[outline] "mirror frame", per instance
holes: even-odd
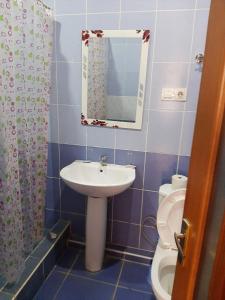
[[[144,107],[145,91],[146,78],[147,66],[148,53],[150,34],[150,30],[83,30],[82,33],[82,102],[81,125],[87,125],[103,127],[119,128],[136,129],[141,129],[142,127],[143,111]],[[87,118],[87,101],[88,79],[88,45],[89,39],[94,37],[101,38],[113,38],[111,37],[120,38],[140,38],[142,41],[139,76],[136,116],[135,122],[112,121],[106,120],[99,120]]]

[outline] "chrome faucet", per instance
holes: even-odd
[[[100,157],[100,162],[101,166],[107,166],[107,156],[103,155],[101,156]]]

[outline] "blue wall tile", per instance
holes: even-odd
[[[143,186],[143,176],[144,162],[145,154],[142,152],[136,151],[116,150],[116,154],[115,161],[116,164],[125,165],[127,165],[132,164],[136,166],[136,178],[133,184],[133,187],[138,188],[142,188]]]
[[[143,199],[142,216],[142,225],[145,220],[146,217],[153,217],[149,219],[149,221],[146,220],[145,225],[149,224],[153,225],[154,223],[156,226],[156,218],[158,207],[158,196],[159,198],[158,192],[144,191]]]
[[[154,153],[147,153],[146,161],[145,176],[145,180],[144,185],[145,189],[153,191],[158,191],[160,186],[165,183],[167,183],[171,181],[171,176],[176,173],[177,163],[177,156],[175,155],[160,154]]]
[[[83,215],[73,214],[65,212],[62,212],[62,219],[65,220],[70,221],[71,223],[71,230],[72,238],[79,241],[84,241],[85,237],[85,225],[86,217]]]
[[[47,178],[47,182],[46,199],[46,208],[51,209],[59,210],[60,208],[60,196],[59,183],[59,179],[53,178]]]
[[[48,146],[48,164],[47,175],[50,177],[59,177],[59,148],[58,144],[54,143],[49,143]]]
[[[50,210],[46,209],[45,212],[45,228],[50,228],[59,220],[60,214],[58,211]]]
[[[158,232],[156,227],[148,226],[144,226],[143,228],[142,226],[141,238],[140,245],[141,249],[144,249],[150,251],[154,253],[158,242]]]
[[[60,169],[70,164],[76,160],[85,160],[86,158],[86,147],[82,146],[70,145],[65,144],[61,144],[60,147]]]
[[[61,207],[62,211],[67,212],[77,213],[81,214],[85,214],[86,206],[86,196],[80,194],[76,192],[70,188],[61,180]]]
[[[128,190],[114,197],[113,202],[113,216],[114,220],[124,221],[124,222],[140,224],[141,208],[142,196],[142,192],[143,191],[139,190],[128,189]]]
[[[113,222],[112,243],[114,243],[123,246],[138,247],[139,237],[140,226],[127,223],[118,222],[114,221],[116,222]]]
[[[99,162],[101,158],[101,156],[106,156],[107,160],[107,163],[114,163],[114,150],[112,149],[104,148],[92,147],[88,147],[87,150],[87,160],[96,161],[94,162]]]
[[[179,159],[178,169],[178,173],[182,175],[188,176],[189,171],[190,157],[188,156],[180,156]]]

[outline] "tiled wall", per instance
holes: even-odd
[[[205,38],[210,0],[169,0],[112,0],[108,1],[98,0],[57,0],[53,2],[48,0],[48,4],[55,7],[55,38],[54,61],[52,67],[52,91],[50,108],[48,190],[46,206],[46,221],[48,226],[55,222],[59,216],[72,221],[73,238],[80,240],[84,239],[85,223],[85,198],[68,189],[59,178],[59,169],[76,159],[99,160],[99,156],[103,154],[108,155],[108,161],[123,164],[134,163],[137,167],[137,178],[131,189],[109,201],[107,241],[114,245],[121,245],[131,252],[140,249],[150,251],[154,249],[153,245],[145,240],[142,231],[142,224],[145,217],[150,215],[155,216],[157,208],[158,190],[160,185],[170,181],[171,175],[177,172],[187,175],[201,74],[201,69],[195,64],[194,57],[199,52],[204,52]],[[81,48],[80,31],[85,28],[92,29],[136,29],[143,28],[151,30],[151,35],[145,104],[143,126],[141,131],[102,128],[84,127],[80,125],[81,99]],[[160,101],[161,87],[188,87],[187,103]],[[150,226],[145,226],[144,230],[154,242],[157,235],[156,230]],[[140,253],[153,254],[139,250]]]

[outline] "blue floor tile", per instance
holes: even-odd
[[[111,300],[114,292],[115,287],[112,285],[98,282],[88,279],[80,278],[75,276],[69,275],[63,284],[58,293],[55,299],[56,300]]]
[[[153,294],[149,294],[136,291],[125,288],[118,288],[116,292],[116,295],[115,300],[156,300],[155,296]]]
[[[107,256],[105,258],[103,267],[101,271],[97,272],[89,272],[85,270],[85,262],[84,264],[85,259],[84,254],[82,254],[77,261],[74,266],[72,272],[72,274],[83,276],[97,280],[107,282],[114,284],[117,282],[121,268],[122,264],[122,262],[118,259]]]
[[[67,247],[60,259],[58,261],[56,265],[56,270],[59,271],[64,272],[68,272],[77,256],[79,252],[79,248],[71,247]]]
[[[54,271],[47,279],[43,284],[36,295],[33,300],[52,300],[54,297],[62,282],[65,277],[66,276],[62,273],[56,272]]]
[[[137,290],[144,291],[151,293],[152,293],[152,291],[151,287],[148,282],[149,274],[150,270],[150,266],[147,266],[136,263],[126,262],[125,261],[122,273],[120,278],[119,285],[120,286],[122,286]]]

